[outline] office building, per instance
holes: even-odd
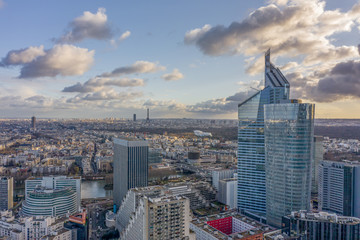
[[[312,168],[312,183],[311,192],[314,194],[318,194],[318,181],[319,177],[318,172],[319,174],[319,165],[320,163],[323,159],[324,152],[323,141],[324,138],[321,136],[314,136],[314,152]]]
[[[13,178],[11,177],[1,177],[0,175],[0,211],[2,211],[10,209],[13,207]]]
[[[133,121],[136,122],[136,114],[133,114]]]
[[[280,103],[280,101],[289,99],[289,95],[290,85],[279,69],[274,66],[270,61],[270,50],[265,53],[265,88],[238,105],[238,118],[239,122],[238,129],[238,200],[238,207],[241,211],[255,213],[261,215],[265,215],[266,211],[266,198],[265,175],[265,152],[264,129],[264,104]]]
[[[140,239],[183,239],[189,236],[190,208],[190,202],[188,198],[174,195],[165,192],[162,187],[158,186],[148,187],[131,189],[127,194],[118,212],[116,220],[116,227],[120,233],[120,239]]]
[[[304,210],[308,210],[310,206],[311,190],[311,180],[313,152],[314,124],[314,104],[301,103],[297,100],[287,100],[291,103],[266,104],[264,108],[265,138],[266,199],[266,214],[267,224],[278,227],[281,226],[282,217],[289,214],[293,211]]]
[[[341,216],[324,212],[317,213],[313,213],[304,211],[297,211],[291,213],[291,215],[283,217],[282,231],[288,235],[291,239],[308,240],[322,239],[325,240],[360,240],[360,219],[355,217]]]
[[[147,110],[147,116],[146,121],[150,121],[149,114],[149,107]]]
[[[32,191],[28,193],[25,200],[22,204],[22,214],[26,216],[42,216],[59,217],[63,217],[69,214],[73,214],[78,211],[77,206],[77,193],[70,187],[65,187],[61,189],[49,189],[42,187],[37,187]]]
[[[217,197],[218,201],[228,206],[232,209],[237,208],[237,178],[230,178],[226,179],[223,179],[219,181],[219,188]]]
[[[35,132],[36,128],[36,118],[34,115],[31,119],[31,127],[34,132]]]
[[[149,147],[147,141],[135,139],[114,139],[114,174],[113,193],[114,203],[117,207],[121,206],[121,203],[126,194],[129,189],[137,187],[143,187],[148,185],[148,153]]]
[[[344,161],[321,161],[319,165],[319,192],[318,196],[319,202],[319,209],[322,210],[332,212],[346,216],[351,216],[360,218],[360,162],[351,162],[346,160]]]
[[[71,187],[72,189],[76,194],[77,203],[76,207],[78,212],[80,210],[81,196],[81,177],[56,176],[46,176],[42,177],[32,177],[28,178],[25,182],[25,200],[27,196],[30,192],[31,192],[38,186],[43,187],[49,189],[59,190],[64,188],[65,187]]]
[[[218,170],[215,170],[211,172],[212,176],[212,184],[216,190],[219,190],[219,181],[223,179],[233,178],[237,171],[236,169],[222,169]]]

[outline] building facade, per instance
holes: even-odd
[[[13,178],[11,177],[1,177],[0,175],[0,211],[2,211],[10,209],[13,207]]]
[[[320,163],[323,159],[324,152],[323,141],[324,138],[321,136],[314,136],[314,154],[313,158],[312,177],[312,187],[311,192],[314,194],[318,194],[319,174],[319,165]]]
[[[114,175],[113,190],[114,204],[119,208],[123,199],[127,193],[129,189],[137,187],[143,187],[148,185],[148,153],[149,149],[148,142],[143,140],[129,139],[114,139]]]
[[[153,240],[158,239],[184,239],[189,236],[190,210],[190,202],[188,198],[174,195],[169,195],[163,192],[161,187],[153,187],[147,188],[131,189],[128,193],[121,206],[118,213],[116,227],[120,233],[120,239],[134,239],[145,240],[149,239]]]
[[[291,213],[291,215],[283,217],[283,230],[291,239],[312,240],[318,239],[335,240],[360,240],[360,219],[352,217],[344,216],[338,216],[340,215],[325,213],[327,212],[314,213],[303,211],[297,211]]]
[[[360,162],[340,161],[341,162],[333,161],[321,161],[319,167],[319,209],[322,210],[332,212],[346,216],[351,216],[360,218]]]
[[[25,200],[29,193],[34,191],[38,186],[43,187],[49,189],[59,190],[64,188],[67,187],[71,187],[71,188],[76,194],[76,198],[77,202],[76,207],[78,212],[80,210],[81,198],[81,177],[56,176],[45,176],[43,177],[38,177],[40,178],[32,177],[28,178],[25,182]]]
[[[235,173],[238,171],[235,169],[222,169],[220,170],[215,170],[211,172],[212,176],[212,184],[216,190],[219,190],[219,181],[223,179],[233,178]]]
[[[293,211],[303,210],[308,210],[310,206],[311,190],[311,176],[313,153],[314,121],[314,104],[307,104],[299,103],[295,100],[291,100],[293,103],[287,103],[271,104],[265,105],[265,152],[266,166],[266,218],[269,225],[280,227],[281,223],[282,217],[289,214]]]
[[[274,66],[270,61],[270,49],[265,55],[265,88],[238,105],[238,118],[239,122],[238,127],[238,188],[237,192],[238,196],[237,204],[239,209],[244,212],[250,212],[258,214],[265,215],[266,211],[265,162],[264,118],[264,105],[267,104],[277,103],[283,100],[289,99],[289,95],[290,85],[279,69]]]
[[[223,179],[219,181],[218,200],[220,202],[227,205],[228,207],[232,209],[237,208],[237,178],[230,178],[226,179]]]
[[[22,214],[26,216],[42,216],[59,217],[63,217],[69,214],[73,214],[78,211],[77,206],[77,194],[71,187],[67,187],[60,189],[48,189],[41,187],[39,187],[28,193],[25,200],[22,205]]]

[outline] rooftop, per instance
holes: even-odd
[[[194,219],[191,223],[206,232],[214,236],[218,239],[226,240],[231,239],[240,239],[259,234],[262,234],[271,230],[274,230],[270,226],[263,224],[245,216],[240,214],[235,211],[230,211],[232,212],[227,212],[214,215],[207,216]],[[217,221],[222,221],[220,225],[224,228],[226,221],[230,222],[235,221],[241,224],[244,229],[234,233],[234,229],[228,229],[224,230],[224,229],[218,228],[212,227],[217,225]],[[234,227],[230,224],[231,228]]]
[[[354,225],[360,224],[360,219],[355,217],[343,216],[338,215],[334,213],[323,212],[315,213],[312,212],[308,212],[304,210],[302,210],[298,211],[292,212],[290,216],[293,218],[298,219],[310,221],[325,222],[329,222],[341,224]]]

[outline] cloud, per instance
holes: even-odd
[[[201,28],[197,28],[189,31],[185,34],[185,38],[184,40],[186,44],[193,44],[195,43],[202,37],[211,29],[211,25],[207,24]]]
[[[144,86],[145,83],[143,79],[135,78],[131,79],[127,78],[116,79],[106,78],[95,77],[87,81],[83,84],[82,84],[78,82],[77,84],[67,87],[66,87],[61,91],[64,92],[77,92],[84,93],[97,91],[101,89],[106,86],[128,87],[131,87]]]
[[[296,67],[299,65],[297,62],[289,62],[284,65],[279,68],[284,71],[295,68]]]
[[[1,66],[18,65],[29,63],[35,60],[37,57],[46,55],[45,50],[44,52],[44,48],[41,44],[41,46],[37,47],[32,46],[25,49],[15,50],[10,51],[7,55],[7,56],[3,58],[1,62]]]
[[[165,70],[167,68],[156,63],[145,61],[136,61],[135,63],[129,66],[121,67],[114,69],[112,72],[108,73],[104,73],[99,76],[101,77],[115,77],[123,75],[135,74],[144,73],[151,73]]]
[[[105,8],[99,8],[95,14],[88,11],[83,12],[83,15],[74,19],[69,25],[69,30],[62,36],[56,42],[65,43],[74,43],[79,42],[87,38],[102,40],[110,39],[113,34],[108,22],[107,15],[105,14],[106,10]]]
[[[117,39],[111,39],[110,42],[112,46],[117,47],[119,43],[123,41],[129,37],[130,37],[131,33],[130,31],[126,31]]]
[[[113,100],[122,101],[126,101],[137,98],[141,97],[144,95],[140,92],[117,92],[113,89],[104,89],[106,90],[102,90],[91,93],[85,94],[79,94],[74,97],[67,100],[68,103],[77,103],[85,101],[104,101],[104,100],[108,101]]]
[[[360,99],[360,61],[356,61],[350,60],[351,61],[342,62],[335,65],[329,69],[315,71],[311,74],[305,76],[300,72],[294,72],[286,75],[286,77],[289,81],[291,86],[291,94],[292,98],[300,98],[318,102],[333,102],[338,100],[351,99]]]
[[[173,72],[166,74],[162,75],[162,78],[167,81],[173,81],[178,80],[184,78],[184,76],[178,69],[174,69]]]
[[[217,114],[232,113],[237,111],[238,104],[242,102],[254,94],[254,91],[242,91],[230,96],[225,98],[213,99],[205,101],[192,105],[188,105],[186,109],[186,111],[191,112],[207,114]]]
[[[318,85],[316,91],[318,95],[317,98],[318,101],[323,99],[327,101],[332,101],[340,99],[349,98],[360,98],[360,61],[348,61],[346,62],[339,63],[331,69],[330,73],[325,77],[319,80]]]
[[[149,99],[143,103],[143,107],[144,106],[153,110],[162,111],[176,111],[178,112],[183,111],[186,109],[186,105],[179,103],[174,100],[157,100]]]
[[[93,63],[94,50],[90,51],[87,49],[64,44],[65,45],[56,45],[51,49],[43,51],[43,46],[37,47],[30,47],[26,49],[17,50],[13,50],[8,53],[6,57],[2,59],[1,66],[21,65],[21,69],[19,78],[54,77],[58,75],[66,76],[81,75],[89,69]]]
[[[56,45],[51,49],[47,50],[45,55],[38,57],[34,60],[30,62],[23,65],[19,78],[25,78],[48,77],[54,77],[58,75],[66,76],[81,75],[89,69],[93,63],[94,59],[94,50],[90,51],[88,49],[76,47],[72,45]]]
[[[208,25],[188,31],[185,35],[184,40],[185,44],[192,44],[198,47],[204,54],[213,56],[239,54],[243,54],[247,56],[252,56],[260,54],[271,48],[273,54],[285,57],[306,56],[304,63],[309,64],[317,64],[324,60],[328,61],[332,60],[337,61],[352,58],[358,56],[356,47],[350,46],[334,46],[330,37],[336,33],[349,32],[355,24],[356,19],[359,19],[359,15],[354,14],[360,7],[354,7],[348,12],[340,12],[340,10],[325,10],[325,2],[316,0],[292,0],[288,1],[284,0],[275,0],[270,2],[267,6],[261,7],[252,12],[248,17],[238,22],[233,22],[228,26],[221,25],[213,26]],[[254,62],[255,66],[248,66],[247,72],[251,74],[255,74],[259,72],[259,62],[264,60],[259,60]]]
[[[121,36],[120,36],[118,40],[121,41],[122,41],[128,38],[129,36],[130,38],[131,32],[129,31],[124,32]]]

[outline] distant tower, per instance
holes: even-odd
[[[147,110],[147,116],[146,121],[147,121],[151,120],[149,118],[149,107]]]
[[[136,114],[133,114],[133,120],[135,123],[136,119]]]
[[[31,119],[31,127],[35,133],[36,127],[36,118],[34,115]]]

